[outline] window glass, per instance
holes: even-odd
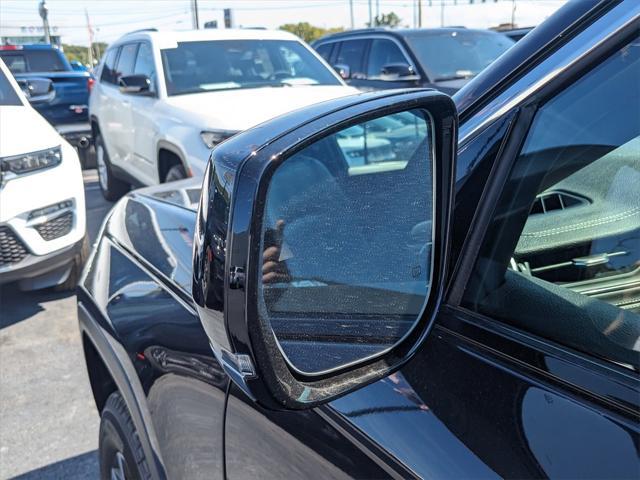
[[[317,47],[316,50],[320,56],[322,56],[328,63],[330,60],[330,56],[333,44],[334,43],[326,43]]]
[[[347,65],[349,68],[350,78],[357,79],[365,78],[364,65],[364,56],[368,40],[361,39],[363,40],[355,40],[343,41],[339,47],[339,51],[334,65]]]
[[[145,75],[151,79],[150,91],[155,93],[156,87],[156,73],[151,46],[147,42],[142,42],[139,47],[134,69],[133,74],[141,74]]]
[[[132,75],[134,71],[134,64],[135,64],[138,45],[137,43],[132,43],[130,44],[126,44],[122,46],[116,69],[117,73],[117,77],[116,81],[122,76]]]
[[[466,78],[476,75],[490,64],[515,43],[513,40],[500,33],[490,32],[455,30],[433,30],[408,34],[406,38],[414,54],[428,74],[432,81],[441,81],[462,78]]]
[[[114,48],[107,51],[101,74],[101,82],[104,82],[114,84],[116,83],[116,79],[117,77],[115,69],[115,62],[117,55],[119,49]]]
[[[296,367],[304,369],[306,356],[300,355],[308,325],[337,344],[323,344],[320,361],[314,354],[313,368],[336,366],[352,360],[349,355],[361,355],[361,349],[348,349],[350,341],[365,345],[373,353],[386,349],[404,336],[421,314],[429,290],[431,265],[432,220],[431,125],[427,115],[421,111],[410,111],[379,118],[378,122],[408,123],[412,130],[407,139],[388,140],[392,156],[380,158],[371,151],[380,147],[376,140],[394,136],[384,131],[369,133],[367,141],[360,141],[346,149],[343,142],[344,130],[315,143],[286,160],[274,173],[267,195],[263,228],[263,265],[262,288],[264,311],[284,349]],[[348,156],[357,149],[359,158],[374,158],[364,175],[354,175]],[[369,130],[369,122],[346,129]],[[402,165],[401,169],[387,168],[389,163]]]
[[[11,51],[0,52],[0,56],[4,61],[8,68],[14,73],[37,72],[47,72],[66,71],[68,68],[60,57],[57,51],[49,50],[23,50],[18,53]]]
[[[381,79],[383,67],[389,64],[402,64],[409,65],[409,62],[396,43],[387,39],[373,39],[372,42],[369,57],[367,73],[369,79]]]
[[[637,38],[540,108],[506,185],[465,299],[467,306],[589,353],[627,365],[639,367],[640,335],[640,107],[640,43]]]
[[[19,105],[23,105],[18,95],[15,91],[7,78],[2,70],[0,70],[0,105],[6,105],[4,106],[12,105],[14,106]]]
[[[339,81],[327,67],[301,43],[296,41],[266,40],[220,40],[216,41],[179,42],[177,48],[161,50],[168,95],[175,95],[209,91],[248,88],[293,86],[302,85],[340,85]]]

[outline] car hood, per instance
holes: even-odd
[[[0,157],[10,156],[42,150],[60,145],[63,140],[53,127],[38,113],[29,106],[21,105],[17,106],[0,106]]]
[[[203,128],[242,131],[284,113],[316,103],[331,99],[360,93],[357,89],[346,86],[296,86],[294,87],[271,87],[244,89],[239,89],[172,96],[166,99],[165,105],[169,107],[174,115],[182,113],[185,122],[192,124],[196,123]]]

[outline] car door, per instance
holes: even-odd
[[[130,95],[128,100],[131,106],[131,114],[134,127],[131,149],[131,161],[135,166],[142,182],[146,184],[154,184],[159,183],[157,159],[158,155],[157,148],[157,129],[155,117],[155,107],[158,101],[157,70],[151,44],[145,41],[139,44],[137,55],[133,69],[133,74],[146,75],[151,81],[149,92],[144,95]]]
[[[396,373],[323,406],[307,412],[271,412],[257,407],[234,387],[228,397],[225,438],[226,470],[229,478],[242,478],[251,472],[266,477],[373,476],[481,478],[631,478],[638,474],[639,414],[638,346],[640,342],[637,290],[640,209],[636,208],[640,169],[637,143],[640,138],[639,45],[636,30],[605,53],[599,50],[573,70],[573,74],[499,118],[460,148],[460,173],[456,205],[467,208],[465,197],[483,200],[473,219],[464,224],[472,227],[452,277],[446,304],[442,306],[435,327],[410,362]],[[469,214],[457,208],[453,223]]]
[[[116,64],[120,50],[120,47],[113,47],[107,51],[104,63],[101,70],[99,85],[94,94],[98,96],[97,102],[92,100],[91,104],[92,108],[91,115],[97,117],[100,128],[100,131],[111,161],[114,164],[120,166],[123,160],[120,155],[121,147],[120,148],[122,124],[119,117],[120,103],[120,99],[118,93]]]

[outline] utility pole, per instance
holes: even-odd
[[[515,18],[516,4],[516,0],[512,0],[512,7],[511,20],[511,24],[512,28],[515,27]]]
[[[373,17],[372,0],[368,0],[369,18],[369,27],[374,27],[373,21]]]
[[[444,17],[445,5],[445,1],[443,0],[441,0],[441,23],[441,27],[444,27]]]
[[[422,26],[422,0],[418,0],[418,27],[421,28]]]
[[[45,0],[41,0],[39,7],[39,13],[43,21],[43,26],[45,38],[45,42],[48,44],[51,44],[51,39],[48,20],[48,8],[46,4]]]
[[[350,19],[351,27],[352,31],[355,27],[354,18],[354,13],[353,0],[349,0],[350,12]]]
[[[92,68],[94,67],[93,44],[93,34],[88,13],[88,11],[85,7],[85,14],[88,32],[89,39],[88,58],[90,67]]]
[[[375,16],[378,17],[379,17],[380,13],[380,7],[379,0],[376,0],[375,9]]]
[[[192,10],[193,25],[195,30],[199,29],[199,18],[198,5],[197,0],[192,0],[191,6]]]

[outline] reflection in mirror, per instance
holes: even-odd
[[[402,339],[419,319],[427,297],[431,275],[432,214],[432,124],[427,113],[419,109],[388,115],[349,127],[313,143],[284,161],[273,174],[266,197],[262,233],[262,264],[260,312],[262,319],[269,323],[286,358],[295,369],[310,374],[323,372],[382,353]]]

